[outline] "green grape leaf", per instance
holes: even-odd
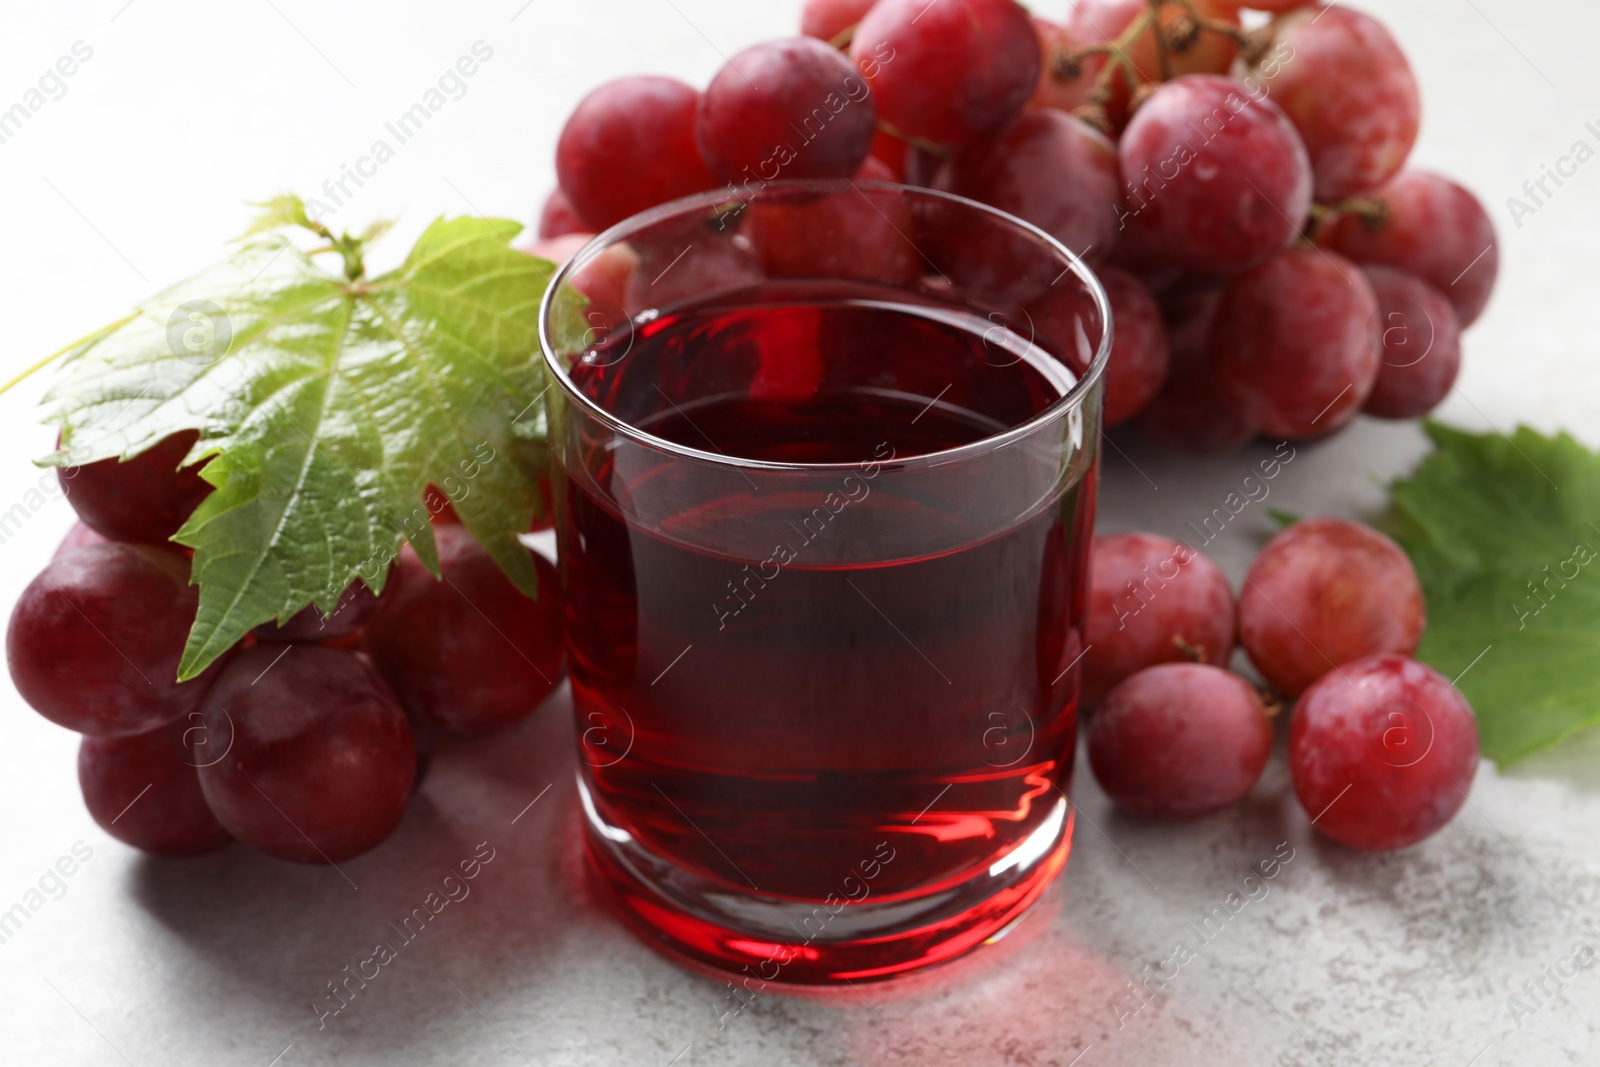
[[[1468,433],[1431,422],[1425,428],[1436,447],[1414,474],[1393,484],[1390,529],[1415,563],[1427,597],[1428,627],[1418,656],[1454,679],[1477,711],[1483,752],[1503,767],[1588,725],[1600,723],[1600,457],[1564,433],[1552,438],[1522,427],[1512,435]]]
[[[186,463],[208,459],[201,475],[216,487],[173,539],[194,549],[193,579],[200,588],[199,610],[180,664],[179,679],[193,678],[257,624],[287,618],[310,603],[330,608],[357,576],[378,593],[403,540],[437,573],[437,555],[423,493],[430,484],[445,492],[463,523],[525,594],[536,595],[535,570],[517,536],[529,528],[541,504],[538,482],[546,458],[541,397],[546,384],[536,336],[539,304],[553,265],[509,247],[520,225],[500,219],[442,218],[429,225],[399,268],[378,278],[326,273],[283,235],[251,231],[226,261],[148,300],[129,318],[69,349],[61,378],[46,397],[47,419],[62,431],[58,451],[42,462],[58,465],[137,455],[174,432],[200,432]],[[297,197],[269,201],[264,224],[306,223]],[[337,251],[359,266],[360,238],[331,237]]]

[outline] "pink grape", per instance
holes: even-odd
[[[830,42],[860,22],[874,5],[877,0],[806,0],[801,12],[801,33],[806,36]]]
[[[1037,85],[1040,68],[1040,49],[1029,14],[1013,0],[878,0],[858,26],[851,45],[851,57],[872,86],[880,118],[902,133],[948,146],[959,146],[1003,126],[1025,106]]]
[[[76,467],[58,467],[58,476],[67,499],[84,523],[112,540],[157,543],[168,541],[213,488],[199,474],[199,465],[179,467],[199,437],[197,431],[184,431],[165,438],[151,448],[126,461],[107,459]]]
[[[1292,712],[1289,737],[1289,765],[1294,791],[1319,832],[1350,847],[1374,852],[1403,848],[1427,838],[1448,822],[1467,800],[1480,759],[1479,736],[1473,709],[1448,680],[1430,667],[1396,654],[1361,658],[1323,676],[1303,694]]]
[[[1299,233],[1311,205],[1312,180],[1310,163],[1300,137],[1281,110],[1268,99],[1252,99],[1241,84],[1221,75],[1188,75],[1159,86],[1135,114],[1124,133],[1119,148],[1127,214],[1125,220],[1156,255],[1187,269],[1204,273],[1231,273],[1256,265],[1288,245]]]
[[[1085,636],[1088,648],[1084,661],[1084,702],[1095,707],[1111,688],[1139,670],[1166,662],[1198,661],[1225,667],[1234,649],[1234,597],[1223,572],[1209,557],[1177,541],[1151,533],[1124,533],[1095,538],[1091,554]]]
[[[1078,255],[1097,260],[1108,254],[1117,234],[1120,200],[1116,148],[1104,135],[1082,120],[1053,109],[1025,111],[1001,130],[974,143],[947,160],[935,175],[933,188],[983,202],[1042,228]]]
[[[1377,378],[1362,411],[1381,418],[1406,419],[1422,416],[1435,408],[1449,393],[1460,369],[1460,330],[1453,307],[1443,295],[1423,281],[1393,268],[1371,265],[1363,269],[1379,301],[1383,350]]]
[[[212,814],[203,796],[192,754],[182,739],[191,727],[182,721],[143,733],[117,737],[84,737],[79,746],[78,776],[85,803],[92,817],[109,835],[133,847],[158,855],[185,856],[214,851],[233,839]]]
[[[572,288],[589,300],[591,308],[605,314],[619,312],[629,281],[638,264],[638,257],[625,242],[604,247],[571,275],[568,281]],[[519,247],[518,251],[537,258],[547,260],[560,268],[593,240],[595,235],[585,232],[577,232]]]
[[[1166,450],[1180,453],[1206,455],[1229,452],[1245,444],[1256,432],[1255,426],[1222,394],[1209,339],[1221,296],[1220,290],[1185,294],[1181,306],[1167,313],[1170,348],[1169,369],[1161,390],[1134,420],[1142,436]]]
[[[1281,62],[1273,52],[1269,91],[1303,137],[1314,172],[1314,192],[1319,201],[1334,202],[1375,190],[1401,169],[1416,138],[1420,122],[1420,94],[1409,64],[1395,39],[1377,19],[1345,6],[1312,4],[1296,10],[1277,21],[1274,28],[1280,51],[1287,48],[1292,58]]]
[[[1362,272],[1342,257],[1311,247],[1296,247],[1229,281],[1219,306],[1210,341],[1222,392],[1245,419],[1267,434],[1292,440],[1328,434],[1352,420],[1366,401],[1379,371],[1381,343],[1377,297]]]
[[[1171,662],[1139,671],[1113,689],[1091,719],[1087,733],[1087,754],[1097,782],[1122,807],[1150,818],[1193,819],[1218,811],[1243,797],[1258,780],[1272,751],[1273,733],[1270,717],[1260,698],[1247,682],[1217,666]]]
[[[542,241],[588,230],[588,228],[576,212],[566,194],[559,187],[550,193],[542,207],[537,228],[537,238]]]
[[[606,83],[585,97],[567,120],[557,143],[556,166],[561,186],[588,229],[599,232],[639,212],[677,198],[705,190],[717,184],[703,162],[695,140],[695,121],[701,94],[682,82],[659,76],[633,76]]]
[[[80,733],[109,736],[141,733],[182,717],[196,709],[220,666],[185,684],[176,682],[179,661],[198,607],[198,591],[189,584],[189,561],[172,548],[108,541],[78,548],[55,559],[25,588],[13,611],[7,633],[7,659],[18,693],[45,718]]]
[[[529,553],[538,573],[539,599],[528,599],[511,584],[485,549],[460,525],[434,527],[443,580],[435,580],[409,546],[401,555],[392,589],[385,592],[377,617],[365,627],[363,642],[377,669],[413,718],[444,730],[462,733],[480,733],[505,728],[532,713],[559,684],[563,665],[562,606],[559,577],[546,559]]]
[[[203,726],[208,743],[227,755],[198,769],[205,800],[220,823],[238,840],[277,858],[304,863],[338,863],[375,847],[391,834],[405,812],[417,771],[417,756],[411,728],[397,700],[360,654],[323,645],[259,646],[241,652],[218,679],[205,701]]]
[[[870,153],[876,129],[876,108],[866,82],[842,53],[815,38],[801,37],[760,43],[733,56],[714,78],[700,100],[695,133],[702,157],[719,182],[761,184],[778,179],[841,178],[853,176]]]
[[[1370,222],[1352,211],[1335,219],[1322,241],[1358,263],[1388,265],[1417,276],[1445,295],[1455,308],[1462,330],[1471,325],[1481,314],[1494,288],[1499,266],[1498,243],[1493,225],[1481,202],[1468,190],[1446,178],[1420,170],[1404,170],[1374,194],[1385,210],[1382,219]]]
[[[1314,518],[1298,521],[1274,537],[1256,558],[1244,582],[1238,605],[1238,637],[1257,670],[1274,688],[1293,697],[1318,678],[1362,657],[1382,653],[1412,654],[1419,644],[1425,624],[1425,603],[1416,571],[1402,550],[1391,539],[1366,526],[1333,518]]]

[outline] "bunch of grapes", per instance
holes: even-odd
[[[239,840],[274,857],[309,863],[336,863],[377,846],[396,828],[426,769],[434,733],[480,733],[506,727],[528,715],[555,689],[564,668],[558,576],[542,557],[534,556],[541,591],[537,601],[523,597],[455,518],[442,494],[428,493],[443,581],[435,581],[408,545],[393,564],[381,599],[357,580],[326,613],[308,606],[281,624],[263,624],[192,681],[175,681],[186,638],[199,606],[187,552],[169,540],[211,490],[195,466],[181,467],[197,438],[184,432],[124,462],[106,460],[60,471],[63,488],[81,520],[17,602],[7,632],[7,658],[16,689],[42,716],[80,733],[79,778],[88,811],[110,835],[156,855],[194,855]]]
[[[1411,657],[1422,637],[1426,609],[1416,573],[1399,547],[1377,531],[1341,519],[1317,518],[1297,521],[1267,544],[1250,569],[1237,603],[1224,575],[1208,558],[1186,545],[1152,534],[1120,534],[1096,539],[1092,554],[1082,692],[1093,711],[1087,733],[1088,756],[1096,778],[1116,803],[1148,817],[1193,818],[1219,810],[1244,796],[1260,776],[1273,746],[1272,714],[1281,699],[1294,701],[1289,728],[1289,768],[1295,794],[1319,831],[1351,847],[1381,851],[1413,845],[1443,826],[1467,799],[1480,757],[1476,721],[1471,708],[1449,680]],[[1226,668],[1238,642],[1270,688],[1266,695]]]
[[[595,232],[669,199],[725,185],[733,192],[788,178],[888,179],[945,190],[1003,209],[1051,233],[1095,268],[1108,289],[1117,333],[1107,378],[1106,426],[1129,422],[1163,447],[1203,453],[1235,448],[1257,433],[1292,439],[1325,436],[1363,412],[1382,418],[1418,417],[1443,401],[1459,372],[1460,331],[1479,316],[1494,284],[1499,256],[1492,224],[1475,196],[1444,177],[1404,167],[1421,119],[1418,87],[1403,52],[1380,21],[1343,5],[1295,0],[1078,0],[1062,24],[1035,17],[1011,0],[806,0],[801,37],[759,44],[731,58],[703,93],[669,78],[631,76],[603,85],[580,103],[561,133],[555,162],[561,184],[545,204],[534,251],[560,262]],[[850,268],[825,250],[850,234],[872,277],[894,277],[882,259],[915,229],[883,218],[865,198],[835,198],[802,222],[759,204],[755,244],[769,275]],[[1004,272],[1006,250],[974,248],[969,256],[1000,260],[980,267]],[[1240,8],[1256,9],[1264,24],[1245,29]],[[585,283],[617,291],[619,280],[590,278]]]

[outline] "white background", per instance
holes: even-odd
[[[1084,775],[1075,853],[1061,887],[1019,934],[972,963],[906,987],[803,1000],[768,993],[719,1032],[722,991],[644,950],[597,908],[579,876],[564,704],[504,738],[450,747],[394,840],[345,867],[359,891],[331,871],[278,864],[238,848],[191,863],[146,862],[101,833],[83,811],[73,772],[77,738],[37,717],[0,681],[0,909],[16,901],[78,840],[94,850],[67,888],[0,950],[0,1062],[22,1064],[506,1063],[1063,1064],[1561,1064],[1600,1061],[1600,967],[1585,970],[1519,1030],[1506,999],[1569,953],[1586,916],[1599,920],[1600,740],[1589,734],[1502,777],[1485,765],[1468,808],[1436,839],[1398,856],[1363,857],[1314,841],[1289,793],[1280,754],[1246,805],[1191,827],[1154,827],[1118,816]],[[629,72],[668,72],[702,85],[732,51],[793,29],[799,4],[693,0],[496,0],[471,4],[112,1],[7,7],[0,19],[0,109],[8,107],[80,39],[94,55],[0,152],[4,213],[2,379],[213,259],[249,218],[242,202],[290,189],[314,196],[480,39],[494,57],[333,219],[354,229],[375,216],[400,215],[390,257],[438,213],[487,212],[529,221],[552,182],[552,146],[566,112],[595,83]],[[1442,415],[1471,429],[1564,428],[1600,446],[1599,162],[1589,164],[1534,216],[1513,226],[1504,201],[1581,138],[1600,149],[1600,8],[1567,0],[1395,0],[1380,11],[1408,50],[1423,86],[1426,121],[1414,161],[1455,175],[1487,201],[1502,235],[1501,288],[1466,343],[1466,370]],[[1295,511],[1366,515],[1423,450],[1415,428],[1363,422],[1328,445],[1304,449],[1274,490],[1276,504]],[[1177,535],[1185,519],[1208,512],[1255,462],[1254,454],[1182,464],[1125,441],[1107,457],[1102,528],[1143,527]],[[497,856],[464,900],[322,1032],[308,1004],[483,839]],[[1149,1006],[1119,1029],[1111,1001],[1283,839],[1298,850],[1267,899],[1249,907]],[[0,397],[0,511],[23,499],[52,440],[35,418],[42,378]],[[9,605],[71,523],[67,506],[52,502],[0,546],[0,605]],[[1236,580],[1270,527],[1255,513],[1212,546]],[[552,791],[514,826],[509,820],[549,782]]]

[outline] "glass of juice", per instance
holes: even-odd
[[[1067,861],[1087,550],[1092,536],[1104,369],[1111,338],[1107,298],[1087,266],[1046,233],[992,208],[926,189],[846,180],[731,187],[655,208],[600,235],[554,278],[544,300],[542,330],[559,563],[564,585],[586,853],[598,881],[636,932],[685,959],[759,983],[829,984],[884,978],[955,957],[1008,931]]]

